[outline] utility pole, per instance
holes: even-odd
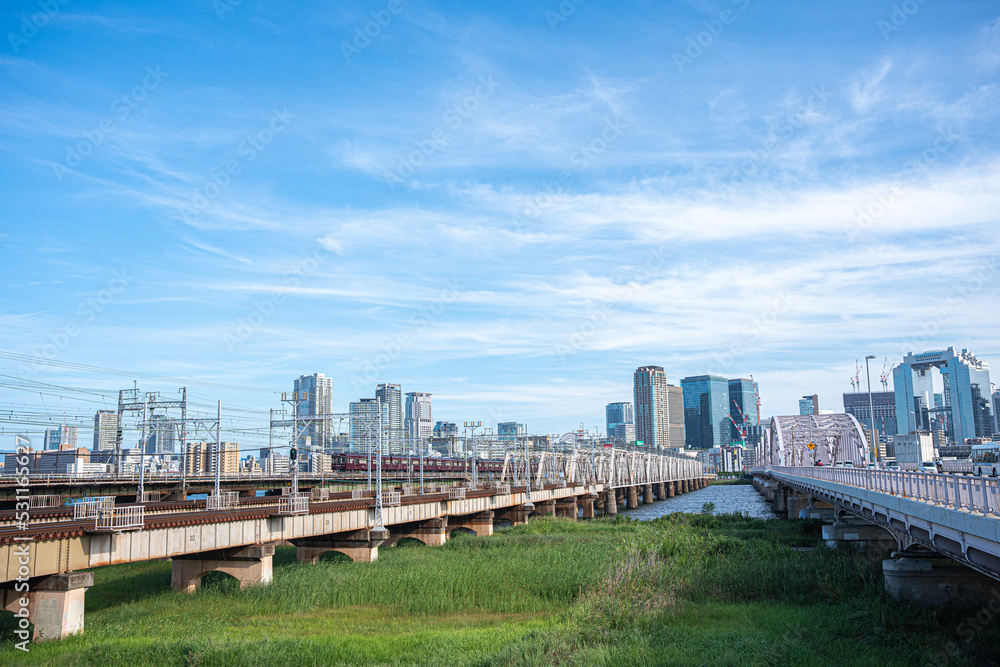
[[[873,450],[872,454],[875,461],[878,462],[879,458],[879,443],[878,432],[875,425],[875,417],[874,413],[870,379],[869,360],[877,358],[875,355],[866,355],[866,371],[870,412],[870,419],[871,427],[874,438],[872,445]]]

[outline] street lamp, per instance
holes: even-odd
[[[871,430],[872,430],[874,442],[872,443],[874,459],[877,463],[879,459],[879,442],[878,433],[876,429],[870,379],[869,360],[877,358],[875,355],[866,355],[866,373],[868,390]]]

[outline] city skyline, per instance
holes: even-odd
[[[69,400],[50,388],[43,404],[29,381],[112,392],[132,381],[37,364],[37,358],[257,389],[196,391],[202,399],[267,412],[293,376],[320,371],[335,379],[334,410],[341,412],[381,382],[434,393],[435,409],[448,420],[521,421],[538,433],[601,424],[604,404],[629,397],[631,370],[647,363],[665,367],[672,380],[702,374],[756,378],[766,414],[796,414],[798,397],[815,392],[832,409],[866,353],[897,360],[913,349],[970,348],[985,359],[1000,359],[998,296],[1000,140],[995,131],[1000,108],[1000,21],[993,3],[925,4],[896,31],[878,28],[892,15],[889,4],[819,2],[793,8],[747,2],[721,34],[692,49],[718,12],[705,4],[613,6],[587,3],[553,22],[549,7],[520,3],[484,8],[432,3],[405,7],[364,49],[344,50],[373,8],[360,2],[286,10],[243,3],[221,16],[209,3],[135,7],[101,1],[60,7],[30,39],[4,41],[0,169],[5,182],[0,349],[24,356],[3,359],[1,402],[56,416]],[[15,2],[0,17],[14,36],[38,4]],[[173,390],[183,382],[144,383],[150,389]],[[2,433],[0,448],[13,447],[13,433]]]

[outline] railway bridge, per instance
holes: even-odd
[[[84,593],[94,580],[93,567],[166,558],[172,559],[172,587],[182,592],[196,592],[204,575],[217,570],[237,578],[242,586],[268,584],[272,579],[272,558],[277,545],[295,546],[299,562],[315,563],[324,552],[338,551],[361,563],[377,560],[379,549],[410,537],[430,546],[443,545],[454,531],[490,536],[496,526],[523,524],[530,516],[553,515],[576,519],[616,513],[619,506],[632,507],[704,487],[709,481],[700,464],[685,457],[654,455],[615,450],[604,453],[508,455],[500,481],[487,484],[428,488],[382,487],[335,493],[317,486],[311,492],[248,498],[228,490],[204,499],[117,505],[114,496],[89,498],[70,507],[56,506],[0,512],[0,586],[3,608],[28,619],[35,639],[57,639],[83,630]]]

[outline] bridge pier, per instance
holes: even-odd
[[[92,572],[71,572],[47,576],[36,583],[29,583],[29,591],[19,592],[12,588],[2,590],[2,609],[21,615],[23,609],[27,610],[27,619],[34,625],[32,641],[58,640],[84,631],[84,603],[86,590],[94,584],[94,576]],[[27,638],[26,634],[17,637],[23,641]],[[22,599],[27,602],[27,607],[22,607]]]
[[[586,495],[580,497],[579,501],[582,506],[582,513],[583,519],[593,519],[595,516],[595,511],[594,507],[597,496],[593,495]]]
[[[428,546],[443,546],[447,540],[446,520],[442,518],[428,520],[406,524],[393,525],[393,529],[383,545],[388,546],[394,546],[403,539],[410,538],[418,540]]]
[[[578,505],[576,497],[572,497],[558,500],[556,504],[556,516],[576,520],[578,517]]]
[[[500,521],[508,521],[513,526],[527,523],[528,517],[528,511],[522,506],[509,507],[511,508],[494,510],[494,518],[495,522]]]
[[[949,563],[946,559],[925,558],[902,557],[883,560],[883,572],[886,591],[894,598],[928,606],[959,605],[968,606],[989,603],[991,608],[996,595],[995,589],[996,581],[968,567]]]
[[[541,516],[556,515],[556,500],[550,500],[548,501],[541,501],[535,502],[535,507],[534,514]]]
[[[654,500],[653,493],[653,488],[651,484],[647,484],[643,486],[643,491],[642,495],[644,504],[653,504]]]
[[[656,495],[656,499],[660,501],[666,500],[667,496],[664,482],[659,482],[654,487]]]
[[[638,506],[638,495],[636,486],[628,486],[627,489],[627,498],[626,505],[627,509],[636,509]]]
[[[176,590],[187,593],[195,593],[200,587],[202,577],[210,572],[221,571],[237,579],[242,590],[249,585],[268,585],[273,579],[272,560],[275,548],[274,544],[263,544],[239,548],[225,549],[173,557],[172,562],[171,586]]]
[[[806,518],[801,515],[809,505],[810,499],[803,495],[793,494],[787,497],[787,519]]]
[[[671,498],[676,496],[676,484],[673,480],[665,483],[666,495],[667,498]]]
[[[612,489],[606,489],[603,494],[605,498],[605,508],[607,515],[614,516],[618,514],[617,506],[616,495],[616,490]]]
[[[479,513],[461,516],[449,516],[447,519],[447,531],[449,534],[453,531],[459,529],[464,529],[478,536],[488,536],[493,534],[493,511],[488,510]]]
[[[897,549],[899,545],[895,536],[886,529],[859,518],[845,517],[832,524],[822,526],[822,536],[828,546],[832,548],[870,549],[883,552]]]
[[[297,560],[301,563],[316,563],[321,555],[330,551],[335,551],[348,556],[355,562],[375,562],[378,557],[378,549],[388,538],[388,531],[380,532],[368,529],[342,533],[297,539],[292,541],[297,548]]]

